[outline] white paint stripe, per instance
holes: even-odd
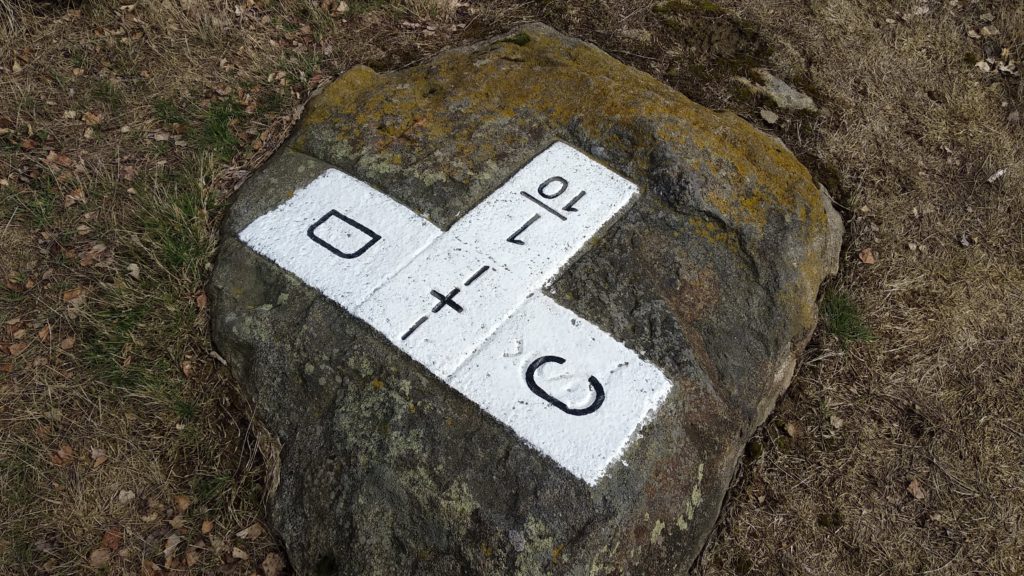
[[[445,234],[386,195],[336,169],[328,171],[281,206],[256,220],[240,234],[241,239],[382,332],[397,346],[518,433],[522,438],[592,485],[621,454],[643,422],[660,404],[672,386],[658,370],[603,332],[537,292],[604,225],[638,193],[636,186],[563,143],[557,143],[535,158]],[[597,388],[604,390],[604,400],[595,405]]]
[[[591,484],[595,484],[610,464],[619,458],[642,423],[653,414],[672,387],[660,371],[604,332],[543,295],[535,294],[526,301],[449,380],[449,384],[492,414],[497,415],[520,436],[574,474]],[[534,383],[571,410],[587,410],[599,397],[589,378],[594,377],[604,393],[604,400],[594,412],[580,416],[570,414],[533,392],[526,383],[531,364],[545,357],[550,360],[538,365],[532,374]]]
[[[636,186],[563,143],[558,143],[544,151],[456,224],[367,300],[357,313],[416,359],[444,378],[450,376],[498,326],[516,310],[529,294],[538,290],[559,271],[582,246],[638,192]],[[460,290],[453,299],[463,311],[447,306],[430,316],[412,335],[402,340],[411,326],[440,301],[430,291],[447,295],[454,289]],[[483,266],[491,267],[476,284],[465,288],[464,279]]]
[[[242,231],[239,238],[257,252],[271,259],[347,309],[353,310],[390,277],[441,234],[440,230],[405,207],[365,183],[337,170],[331,168],[276,209],[256,220]],[[357,223],[381,238],[354,259],[340,256],[309,237],[310,226],[327,217],[312,233],[342,254],[353,255],[373,240],[373,236],[346,221],[342,217]]]

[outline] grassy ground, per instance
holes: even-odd
[[[96,0],[77,6],[0,0],[0,415],[0,574],[152,573],[278,573],[282,554],[259,523],[264,473],[261,445],[208,341],[203,284],[216,243],[215,227],[235,185],[279,143],[312,90],[357,62],[383,70],[417,62],[439,50],[536,18],[591,41],[711,107],[732,110],[782,138],[830,189],[848,222],[843,273],[824,290],[822,325],[778,411],[751,444],[720,524],[697,568],[701,574],[1020,574],[1024,569],[1024,311],[1024,148],[1020,76],[996,69],[1024,52],[1024,7],[1012,0],[866,2],[857,0],[606,1],[494,2],[443,0],[259,1],[165,0],[132,4]],[[758,113],[773,104],[746,92],[732,77],[760,64],[814,96],[822,110],[816,114],[786,112],[771,126]]]

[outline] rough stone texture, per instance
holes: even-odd
[[[842,224],[810,176],[783,145],[730,113],[714,113],[594,47],[534,24],[498,39],[447,52],[416,68],[381,75],[363,66],[351,69],[314,100],[293,140],[244,186],[224,226],[224,238],[211,284],[214,339],[263,423],[281,442],[280,481],[270,501],[270,519],[300,574],[680,574],[688,570],[713,526],[746,441],[790,382],[796,357],[815,327],[818,285],[837,267]],[[370,183],[445,229],[557,138],[579,148],[640,185],[642,197],[553,282],[548,294],[661,367],[674,388],[655,418],[603,480],[591,488],[518,440],[510,431],[388,343],[381,335],[236,240],[238,231],[332,164]]]

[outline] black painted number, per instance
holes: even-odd
[[[549,363],[564,364],[566,359],[556,356],[541,356],[532,362],[526,370],[525,378],[529,389],[537,395],[567,414],[578,416],[586,415],[594,412],[600,408],[605,399],[605,393],[603,387],[596,377],[590,376],[588,380],[596,395],[595,399],[589,406],[578,409],[569,408],[565,403],[551,395],[537,384],[535,380],[535,374],[538,369],[545,364]]]

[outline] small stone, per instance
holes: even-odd
[[[620,32],[620,35],[631,40],[644,44],[648,44],[652,42],[653,36],[650,31],[641,29],[632,28],[634,29],[625,29]]]
[[[762,119],[769,124],[775,124],[779,120],[779,116],[774,112],[765,108],[761,108],[759,113]]]
[[[760,83],[755,83],[746,78],[738,78],[740,82],[747,86],[752,92],[769,97],[775,104],[779,108],[787,110],[815,112],[817,108],[813,100],[808,96],[797,90],[765,69],[754,69],[755,74],[760,78]]]

